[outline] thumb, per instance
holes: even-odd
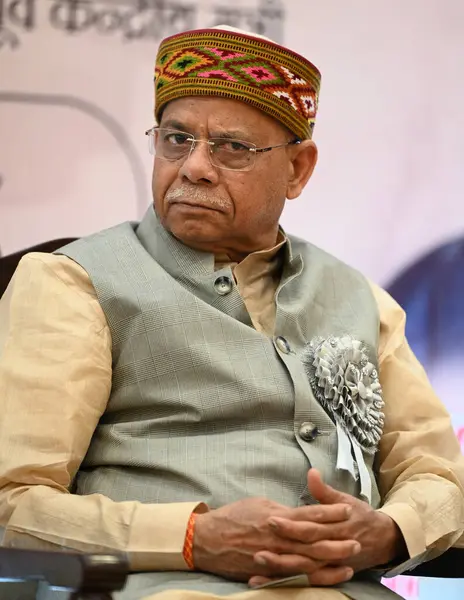
[[[323,504],[347,503],[348,495],[341,492],[324,483],[319,471],[313,468],[308,471],[307,482],[309,491],[315,500]]]

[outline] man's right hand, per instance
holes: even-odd
[[[230,580],[247,581],[253,576],[260,575],[266,577],[286,577],[302,573],[290,567],[281,568],[278,572],[265,566],[258,566],[254,558],[257,552],[265,550],[282,555],[299,555],[305,558],[305,574],[309,576],[312,585],[329,586],[351,579],[353,572],[345,566],[333,566],[336,562],[348,559],[358,552],[358,544],[352,540],[329,540],[312,544],[286,540],[276,534],[268,523],[270,517],[286,517],[291,509],[264,498],[251,498],[241,500],[204,514],[199,514],[196,519],[193,552],[195,569],[218,575]],[[318,505],[309,506],[305,508],[308,518],[317,523],[336,523],[348,520],[351,508],[344,504],[334,504],[323,509]]]

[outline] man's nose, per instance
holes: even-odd
[[[179,171],[181,176],[185,177],[193,183],[203,182],[213,183],[211,184],[217,183],[218,177],[218,170],[211,164],[210,155],[210,145],[204,141],[194,141],[191,150],[182,164]]]

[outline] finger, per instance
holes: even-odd
[[[261,567],[265,567],[272,574],[281,576],[287,576],[296,575],[302,573],[311,573],[321,568],[324,565],[320,561],[314,560],[308,557],[297,554],[276,554],[269,552],[259,552],[254,556],[255,563]]]
[[[306,544],[304,548],[306,557],[308,555],[311,559],[329,563],[333,563],[350,559],[360,553],[361,549],[359,542],[351,540],[341,541],[336,541],[324,540],[311,544]]]
[[[297,521],[281,518],[273,517],[270,521],[270,526],[279,537],[285,539],[306,544],[324,540],[342,540],[353,539],[349,532],[349,521],[342,521],[341,523],[329,524],[323,524],[301,521]]]
[[[319,471],[315,469],[310,469],[307,476],[308,490],[315,499],[322,504],[333,504],[346,502],[348,495],[338,491],[323,482],[322,478]]]
[[[278,552],[280,553],[265,551],[257,552],[254,557],[256,564],[273,568],[279,565],[286,565],[287,563],[278,561],[277,558],[283,556],[300,556],[303,561],[308,559],[313,562],[319,567],[318,563],[337,563],[341,561],[347,561],[360,553],[361,549],[359,542],[351,540],[343,541],[333,541],[325,540],[311,544],[292,544],[285,550]]]
[[[266,567],[276,575],[282,577],[306,573],[312,585],[331,586],[346,581],[352,578],[353,574],[353,569],[345,566],[335,566],[317,561],[306,559],[298,555],[274,555],[270,553],[259,553],[261,560],[257,563],[262,565],[264,560]],[[255,578],[249,580],[255,582]]]
[[[321,505],[319,504],[303,506],[291,510],[285,518],[285,520],[306,521],[318,523],[333,523],[345,521],[350,518],[353,510],[351,506],[345,503],[337,503],[335,504]],[[273,517],[269,521],[273,521]]]

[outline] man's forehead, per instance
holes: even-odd
[[[238,100],[214,97],[190,97],[170,101],[162,114],[161,125],[177,128],[185,127],[192,128],[207,128],[213,130],[222,130],[233,133],[245,135],[248,133],[270,131],[281,127],[279,123],[258,109]]]

